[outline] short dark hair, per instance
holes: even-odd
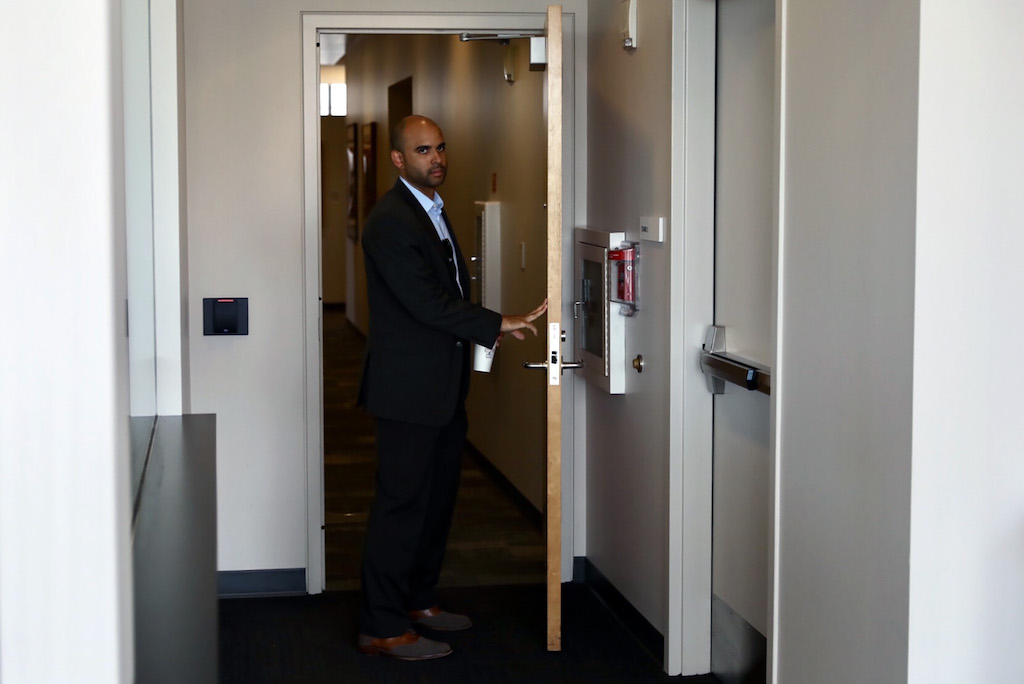
[[[391,130],[390,141],[391,149],[397,151],[401,151],[405,129],[409,122],[410,117],[404,117],[399,120]]]

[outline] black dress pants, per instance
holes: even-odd
[[[407,611],[426,609],[436,604],[435,593],[451,523],[459,481],[461,456],[467,430],[465,407],[460,406],[449,423],[441,428],[377,418],[378,466],[375,497],[369,517],[362,567],[362,596],[358,631],[366,636],[386,638],[401,635],[412,626]]]

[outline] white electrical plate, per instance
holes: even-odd
[[[643,241],[663,243],[665,239],[665,217],[642,216],[634,229],[626,231],[626,240],[636,242],[643,240]]]
[[[560,354],[561,338],[560,324],[556,322],[548,324],[548,364],[549,386],[556,386],[560,384],[561,364]]]

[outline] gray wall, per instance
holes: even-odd
[[[773,290],[775,271],[772,257],[775,153],[775,32],[773,3],[756,0],[731,0],[718,5],[715,251],[714,323],[725,327],[728,351],[771,366],[775,357]],[[725,393],[714,397],[713,558],[713,592],[763,635],[768,635],[769,578],[770,446],[770,397],[735,386],[726,386]],[[725,631],[715,626],[716,638]]]
[[[904,681],[907,671],[910,526],[913,447],[916,183],[917,170],[918,2],[909,0],[855,8],[812,1],[788,2],[788,13],[779,15],[785,42],[786,84],[783,91],[779,317],[778,446],[778,677],[783,683]]]
[[[640,257],[641,311],[626,321],[626,360],[642,353],[646,367],[642,374],[627,370],[625,395],[609,395],[591,384],[586,391],[587,458],[586,467],[586,555],[656,628],[665,633],[667,616],[668,443],[669,341],[668,327],[669,255],[665,245],[642,243]],[[634,53],[623,50],[619,30],[619,1],[603,0],[590,3],[588,123],[589,228],[620,232],[639,222],[641,216],[670,216],[670,144],[672,8],[668,2],[641,3],[638,32],[641,47]]]
[[[1024,445],[1018,428],[1024,372],[1015,363],[995,364],[996,374],[980,373],[975,358],[1015,360],[1024,328],[1016,311],[1024,293],[1020,264],[1024,207],[1016,187],[1024,172],[1024,102],[1020,97],[1019,35],[1024,27],[1024,9],[1012,2],[971,5],[942,0],[929,3],[907,1],[853,10],[814,2],[788,2],[782,32],[788,65],[783,95],[779,327],[782,353],[778,400],[777,659],[778,681],[811,682],[1020,680],[1024,670],[1016,645],[1024,628],[1024,554],[1020,542]]]

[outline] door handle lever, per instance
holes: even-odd
[[[560,345],[563,340],[564,332],[560,330],[560,324],[552,321],[548,326],[548,359],[543,362],[523,362],[523,368],[530,369],[543,369],[548,371],[548,386],[555,386],[559,384],[560,377],[566,368],[573,369],[583,368],[583,361],[575,361],[559,363],[560,358]]]
[[[561,370],[569,369],[572,370],[582,368],[584,367],[584,361],[570,361],[561,363]],[[523,362],[523,367],[531,369],[547,369],[549,366],[547,362]]]

